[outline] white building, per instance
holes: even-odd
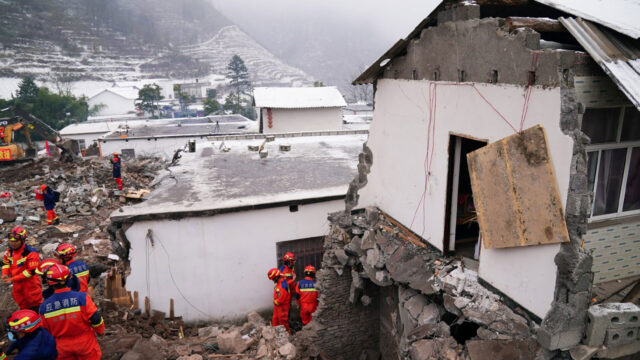
[[[138,97],[138,93],[139,89],[136,87],[114,87],[105,89],[90,97],[87,102],[90,108],[96,106],[105,105],[95,116],[121,115],[135,113],[136,111],[135,101]]]
[[[333,87],[313,87],[279,88],[272,87],[268,88],[254,88],[255,105],[259,110],[260,132],[265,133],[277,133],[315,131],[337,131],[343,129],[342,108],[346,106],[345,101],[337,88]]]
[[[145,202],[114,212],[110,219],[126,227],[125,235],[131,245],[130,254],[131,272],[126,281],[127,291],[137,291],[141,299],[149,297],[152,309],[168,312],[171,298],[175,303],[175,313],[188,321],[233,319],[245,317],[248,312],[272,309],[273,283],[267,279],[267,271],[275,266],[285,251],[295,251],[299,256],[296,267],[299,274],[306,264],[321,265],[323,237],[328,231],[327,214],[344,209],[344,199],[349,183],[356,173],[359,152],[367,135],[307,136],[287,134],[287,138],[276,135],[274,142],[264,142],[266,135],[256,135],[254,140],[221,140],[197,143],[196,153],[184,153],[177,166],[170,168],[172,176],[164,179]],[[256,148],[263,144],[268,155],[264,158],[256,151],[249,150],[249,145]]]
[[[234,134],[257,134],[257,123],[240,115],[220,115],[196,118],[185,118],[133,121],[122,123],[114,130],[98,139],[101,154],[110,154],[115,152],[132,157],[144,155],[164,157],[171,159],[176,150],[185,147],[189,140],[201,140],[211,136]]]

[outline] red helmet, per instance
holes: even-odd
[[[72,244],[68,243],[63,243],[59,245],[58,245],[55,250],[54,252],[56,256],[56,257],[64,259],[70,259],[76,256],[77,252],[77,250]]]
[[[22,241],[26,240],[27,236],[27,234],[26,230],[19,226],[11,230],[10,234],[9,235],[9,241]]]
[[[43,191],[47,188],[47,185],[41,185],[40,190]]]
[[[269,270],[268,274],[268,278],[271,280],[273,280],[279,277],[280,276],[280,272],[277,268],[273,268]]]
[[[60,264],[58,260],[57,259],[49,258],[50,259],[46,259],[42,260],[36,269],[35,272],[40,275],[44,275],[47,269],[51,266],[55,264]]]
[[[47,268],[45,274],[46,279],[48,284],[51,285],[61,284],[65,284],[70,274],[68,267],[58,264],[53,264]]]
[[[114,157],[118,157],[119,156],[117,152],[114,152],[113,155]]]
[[[41,322],[40,317],[37,313],[32,310],[27,309],[23,309],[15,312],[7,319],[7,322],[11,331],[16,331],[24,333],[32,332],[36,329],[41,326]]]
[[[294,262],[295,260],[295,255],[293,253],[289,252],[287,252],[283,257],[283,261],[286,262]]]
[[[304,268],[304,274],[307,275],[311,276],[315,275],[316,271],[315,267],[311,265],[309,265]]]

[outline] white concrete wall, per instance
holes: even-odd
[[[134,149],[136,156],[146,155],[163,157],[171,159],[177,149],[185,147],[190,139],[199,140],[201,139],[198,137],[179,137],[175,138],[161,138],[146,140],[148,139],[129,139],[128,141],[120,140],[103,140],[99,142],[102,150],[102,154],[110,154],[114,152],[122,153],[122,149]]]
[[[428,102],[430,82],[383,79],[378,82],[374,120],[371,126],[368,144],[373,153],[373,163],[367,186],[361,190],[359,207],[376,205],[407,226],[411,225],[413,215],[417,213],[411,229],[439,249],[443,248],[448,166],[448,150],[450,133],[494,142],[515,133],[470,85],[440,83],[436,89],[434,150],[429,184],[424,206],[418,206],[425,186],[425,157],[427,144],[430,107]],[[556,268],[553,259],[560,245],[547,245],[495,250],[482,249],[479,273],[482,278],[540,317],[544,316],[550,307],[555,289]],[[524,129],[541,123],[546,131],[563,206],[567,196],[573,142],[560,131],[560,89],[535,88],[532,93]],[[476,88],[518,129],[524,101],[524,87],[506,85],[476,84]]]
[[[94,116],[123,115],[136,111],[134,100],[130,99],[126,99],[109,91],[104,91],[89,99],[88,102],[89,108],[99,104],[103,104],[106,106],[96,114]]]
[[[108,133],[106,132],[102,132],[104,133],[81,134],[77,134],[63,135],[60,137],[67,139],[81,140],[85,140],[85,147],[89,147],[92,143],[102,136]]]
[[[296,132],[319,131],[337,131],[342,130],[342,108],[325,108],[303,109],[272,109],[273,128],[268,128],[268,117],[266,108],[262,108],[263,130],[264,133],[279,133]]]
[[[327,213],[344,209],[343,199],[316,204],[300,205],[298,212],[290,212],[288,206],[275,208],[226,214],[210,217],[195,217],[172,221],[166,220],[137,222],[125,232],[131,244],[130,256],[131,272],[126,281],[127,291],[138,291],[141,301],[150,294],[151,308],[169,313],[170,298],[174,298],[176,315],[183,316],[186,321],[203,320],[217,320],[239,318],[254,310],[263,310],[272,308],[273,284],[267,277],[268,270],[276,266],[276,242],[326,235],[328,231]],[[145,239],[148,229],[152,230],[155,246],[151,247]]]

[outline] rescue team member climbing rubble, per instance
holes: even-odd
[[[6,352],[7,354],[11,354],[15,349],[19,349],[19,354],[13,360],[56,360],[58,355],[56,348],[56,342],[50,333],[42,327],[42,320],[36,312],[27,309],[16,311],[8,318],[6,322],[8,337],[11,342]],[[3,351],[0,355],[0,360],[5,360],[6,356]]]
[[[47,224],[50,225],[54,224],[58,224],[60,221],[57,215],[54,210],[56,202],[56,195],[54,191],[50,187],[46,185],[41,185],[40,191],[35,191],[37,200],[43,200],[46,212],[47,218]]]
[[[118,153],[113,153],[113,155],[110,161],[113,166],[113,170],[112,173],[118,186],[118,190],[122,190],[123,189],[122,185],[121,172],[121,161],[119,157]]]
[[[67,243],[63,243],[58,245],[55,251],[55,255],[59,260],[61,264],[68,267],[72,275],[75,275],[80,282],[80,291],[88,294],[88,286],[90,279],[89,266],[85,263],[78,260],[74,260],[74,258],[77,254],[77,249],[71,244]]]
[[[296,284],[295,290],[297,302],[300,309],[300,314],[303,326],[307,324],[312,320],[312,315],[318,307],[318,292],[315,286],[315,275],[316,271],[314,266],[308,265],[304,270],[305,278]]]
[[[26,230],[21,227],[16,227],[9,233],[9,247],[5,253],[3,258],[2,273],[2,279],[5,284],[13,284],[12,294],[15,301],[20,309],[30,309],[38,313],[39,306],[42,302],[41,285],[39,277],[35,275],[35,271],[41,261],[38,252],[32,247],[26,244],[27,234]]]
[[[274,307],[272,321],[272,326],[277,326],[282,325],[290,332],[289,324],[290,292],[287,282],[281,275],[280,270],[273,268],[268,271],[268,278],[275,283],[273,298]]]
[[[101,351],[95,334],[103,335],[105,330],[104,322],[100,313],[89,296],[85,293],[70,290],[65,284],[71,272],[65,265],[54,264],[47,269],[45,275],[47,283],[54,287],[55,293],[41,304],[40,311],[43,321],[43,327],[49,331],[55,339],[59,356],[57,360],[99,360],[101,356]]]

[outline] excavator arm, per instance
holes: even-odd
[[[30,132],[32,131],[36,133],[46,140],[56,145],[62,151],[61,159],[68,161],[72,161],[78,158],[76,154],[78,150],[78,145],[76,140],[66,139],[61,138],[59,133],[44,122],[21,108],[14,106],[9,107],[9,108],[1,110],[3,112],[9,110],[13,113],[14,117],[11,119],[14,124],[8,126],[13,126],[13,130],[19,130],[15,127],[21,124],[28,147],[31,152],[35,152],[35,147],[31,140]]]

